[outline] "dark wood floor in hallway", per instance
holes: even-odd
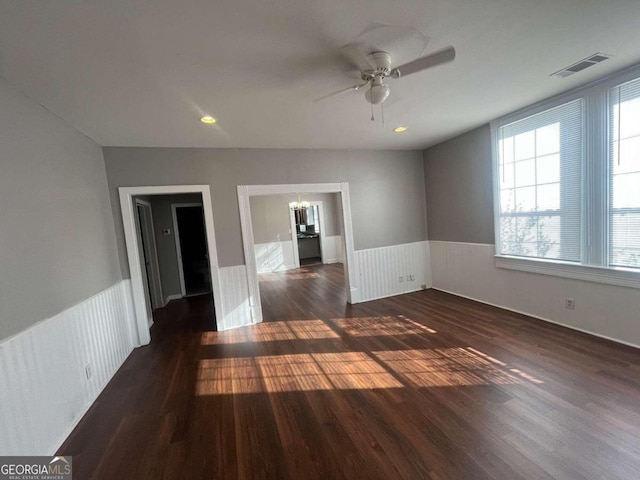
[[[211,301],[206,296],[175,301],[157,313],[150,345],[134,351],[58,453],[73,456],[75,478],[116,479],[424,479],[636,479],[640,477],[640,351],[499,309],[431,290],[350,306],[346,304],[341,265],[327,265],[262,276],[260,281],[265,323],[226,332],[211,332]]]

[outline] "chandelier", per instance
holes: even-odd
[[[306,209],[310,207],[310,202],[306,201],[298,202],[300,201],[296,202],[293,202],[289,203],[289,207],[294,210],[301,210]]]
[[[290,209],[295,210],[305,210],[311,206],[310,202],[308,201],[301,201],[300,198],[300,194],[298,194],[298,201],[296,202],[290,202],[289,205]]]

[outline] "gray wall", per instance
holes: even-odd
[[[156,243],[163,298],[165,299],[171,295],[181,295],[181,291],[175,239],[175,233],[173,223],[171,205],[173,203],[202,203],[202,198],[200,194],[178,194],[174,195],[154,195],[147,197],[152,207],[152,211]],[[164,229],[169,229],[171,234],[167,235],[162,234]]]
[[[110,207],[102,152],[99,146],[8,84],[0,78],[0,339],[11,336],[84,300],[111,286],[120,280],[112,213]]]
[[[493,191],[490,128],[486,125],[479,128],[427,149],[423,154],[429,240],[434,240],[494,244]]]
[[[299,200],[297,195],[270,195],[268,196],[259,196],[250,198],[254,243],[258,244],[291,240],[289,203]],[[340,235],[340,227],[338,223],[338,194],[301,194],[300,199],[308,201],[322,201],[326,230],[322,235],[329,236]]]
[[[365,249],[426,240],[423,152],[408,151],[273,150],[253,149],[210,149],[109,147],[103,148],[123,275],[129,277],[117,187],[123,186],[197,184],[210,184],[220,267],[244,264],[236,186],[247,184],[284,184],[337,182],[346,181],[350,183],[355,249]]]

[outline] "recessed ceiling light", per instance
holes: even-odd
[[[214,117],[210,116],[204,116],[199,120],[203,123],[208,124],[212,124],[216,123],[216,119]]]
[[[397,133],[405,132],[407,129],[407,128],[403,126],[399,126],[395,128],[394,129],[393,131]]]

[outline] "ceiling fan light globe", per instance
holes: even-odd
[[[382,85],[372,85],[365,93],[365,97],[368,102],[372,104],[379,104],[385,101],[389,95],[390,90],[388,85],[380,84]]]

